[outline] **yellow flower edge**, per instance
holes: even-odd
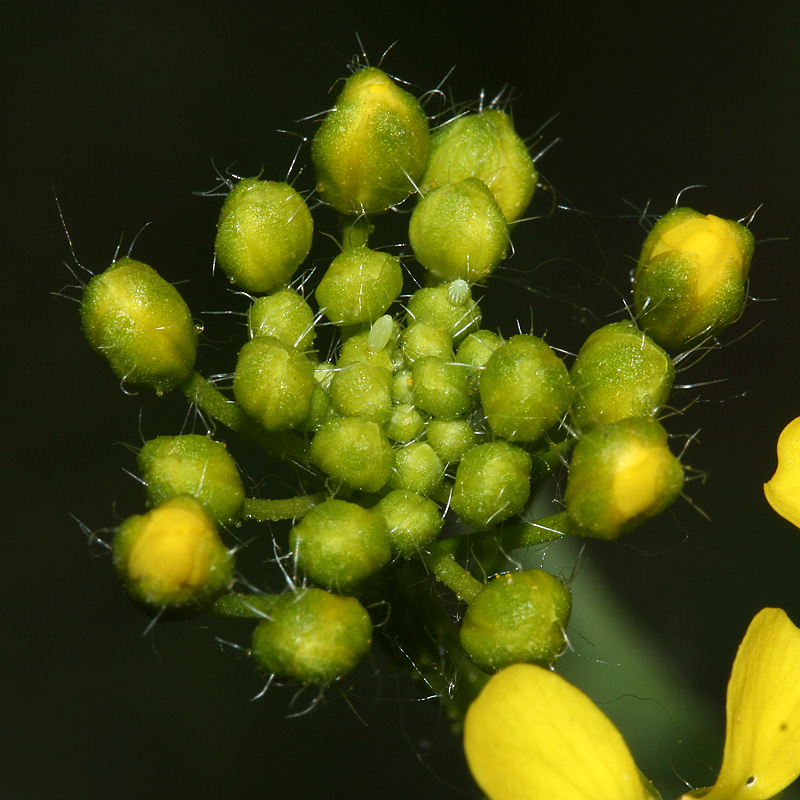
[[[800,416],[787,425],[779,436],[777,447],[778,464],[775,474],[764,486],[764,492],[767,500],[773,509],[780,515],[796,526],[800,528]]]
[[[728,687],[726,710],[726,737],[722,766],[716,783],[707,793],[700,795],[706,800],[767,800],[776,796],[800,775],[800,631],[782,609],[765,608],[754,617],[738,650]],[[683,800],[699,795],[685,794]]]
[[[527,664],[515,664],[494,675],[467,711],[464,729],[464,746],[469,767],[477,783],[491,800],[644,800],[647,796],[635,763],[619,731],[587,696],[555,673],[543,668]]]

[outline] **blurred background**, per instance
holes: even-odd
[[[6,165],[2,194],[6,286],[5,495],[0,786],[8,798],[221,797],[476,798],[459,746],[426,691],[368,665],[305,716],[286,718],[314,699],[278,689],[251,703],[263,684],[239,650],[217,644],[216,636],[245,645],[246,628],[204,621],[158,626],[144,637],[147,620],[127,603],[103,551],[82,530],[110,529],[143,506],[131,449],[145,437],[179,432],[186,412],[180,397],[128,397],[81,337],[77,304],[53,294],[76,282],[69,269],[103,270],[140,230],[133,254],[178,283],[212,338],[220,318],[204,313],[237,305],[210,270],[219,200],[193,194],[215,188],[216,169],[283,180],[300,139],[277,129],[313,136],[313,125],[299,120],[330,107],[334,85],[363,47],[373,64],[391,44],[382,66],[419,94],[440,85],[459,103],[506,89],[519,133],[529,138],[547,186],[534,205],[541,218],[519,225],[514,238],[517,254],[486,291],[487,318],[510,334],[516,323],[573,352],[589,331],[619,311],[645,230],[639,217],[666,212],[685,187],[682,203],[735,220],[758,212],[751,226],[758,241],[749,287],[754,300],[721,347],[680,375],[681,384],[715,383],[682,392],[688,410],[667,422],[678,449],[694,436],[683,457],[695,477],[674,510],[618,543],[548,556],[573,581],[577,606],[569,634],[575,650],[563,668],[620,725],[642,769],[672,798],[686,786],[712,783],[721,748],[725,683],[736,648],[752,615],[765,605],[781,606],[800,623],[799,532],[771,512],[760,487],[773,474],[777,433],[800,411],[798,184],[800,177],[800,12],[795,2],[754,3],[746,12],[729,3],[599,3],[416,3],[86,3],[68,3],[30,3],[7,9],[0,32]],[[56,197],[75,252],[61,227]],[[297,186],[314,185],[308,169]]]

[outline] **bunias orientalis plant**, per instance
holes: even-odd
[[[614,540],[664,511],[682,494],[685,472],[662,423],[672,395],[676,360],[693,348],[703,347],[742,314],[753,247],[752,233],[740,223],[677,206],[657,221],[644,242],[633,281],[633,317],[594,330],[574,358],[566,359],[541,336],[482,328],[479,290],[511,253],[511,238],[537,188],[537,167],[507,112],[495,106],[431,122],[418,99],[376,67],[354,71],[314,135],[311,148],[319,210],[289,184],[255,177],[229,181],[216,232],[215,264],[252,301],[236,354],[230,354],[231,386],[223,390],[195,368],[199,335],[183,297],[151,267],[126,256],[92,279],[84,290],[81,309],[85,337],[123,383],[161,395],[178,389],[220,435],[162,435],[143,444],[138,461],[149,510],[122,523],[111,545],[118,574],[132,599],[156,618],[204,613],[253,619],[249,654],[266,679],[326,688],[352,671],[369,654],[376,629],[400,647],[408,672],[421,675],[439,693],[458,731],[468,706],[475,721],[506,676],[528,675],[561,687],[552,670],[565,648],[572,600],[567,582],[541,569],[516,569],[507,554],[568,536]],[[255,591],[269,576],[236,580],[232,529],[244,521],[292,523],[287,539],[274,542],[290,586],[281,592]],[[302,469],[304,494],[248,497],[237,465],[221,437],[228,435],[260,446],[266,467],[279,460]],[[489,797],[583,797],[515,779],[498,788],[483,766],[504,740],[493,723],[472,722],[466,731],[471,766]],[[332,212],[338,215],[338,252],[321,270],[303,271],[319,223],[331,227]],[[407,246],[399,254],[379,241],[383,214],[409,207]],[[533,497],[555,479],[559,510],[536,519],[531,511]],[[618,771],[636,798],[656,791],[628,765]],[[571,689],[553,691],[556,719],[583,703]],[[443,686],[442,658],[460,674],[454,687]],[[430,588],[460,603],[457,619]],[[581,766],[566,760],[557,768],[566,776]]]

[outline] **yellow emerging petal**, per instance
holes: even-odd
[[[777,442],[778,465],[777,469],[771,480],[764,485],[764,493],[769,503],[775,511],[796,526],[800,528],[800,416],[784,428]]]
[[[722,766],[717,782],[703,800],[766,800],[775,796],[800,775],[800,631],[782,609],[766,608],[757,614],[751,623],[737,653],[728,687],[726,739]]]
[[[469,766],[476,781],[491,800],[645,800],[646,796],[636,765],[618,730],[587,696],[553,672],[528,664],[516,664],[499,672],[491,678],[467,712],[464,731],[464,745]]]

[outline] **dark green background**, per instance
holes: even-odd
[[[0,790],[8,798],[243,797],[453,798],[478,796],[434,703],[416,702],[426,692],[368,667],[346,686],[357,717],[336,689],[305,718],[285,719],[292,692],[277,690],[252,703],[261,683],[241,654],[216,645],[215,634],[245,643],[243,629],[199,623],[160,627],[143,639],[146,620],[130,608],[97,547],[91,549],[71,514],[96,531],[142,507],[126,443],[180,429],[184,411],[179,398],[127,398],[81,337],[75,304],[51,295],[73,280],[63,262],[73,262],[53,199],[57,195],[80,263],[100,271],[146,222],[134,253],[183,285],[195,313],[225,307],[223,280],[209,278],[218,200],[192,196],[216,183],[212,165],[282,179],[296,144],[275,129],[314,130],[296,119],[326,109],[360,37],[373,61],[397,39],[383,66],[419,91],[432,88],[455,66],[446,86],[459,101],[512,86],[517,128],[528,136],[555,115],[532,150],[560,138],[538,164],[569,210],[519,226],[514,238],[519,254],[487,294],[492,319],[531,325],[560,347],[575,348],[592,324],[580,310],[586,304],[602,315],[617,308],[642,237],[635,209],[664,213],[684,186],[704,184],[683,198],[702,211],[739,219],[764,204],[751,228],[759,241],[751,275],[752,302],[737,330],[748,336],[712,354],[680,379],[685,383],[722,379],[669,428],[678,435],[699,432],[683,461],[709,476],[688,485],[686,494],[712,518],[708,523],[684,501],[657,523],[617,544],[591,548],[583,559],[602,568],[642,631],[642,646],[689,678],[721,723],[724,686],[732,655],[751,615],[764,605],[780,605],[800,622],[799,534],[766,507],[760,488],[774,468],[774,441],[783,425],[799,413],[798,146],[800,139],[800,30],[796,3],[760,3],[743,13],[732,3],[472,4],[195,3],[78,3],[8,7],[0,31],[5,169],[2,189],[5,293],[5,494]],[[667,775],[666,798],[680,792],[679,776],[696,783],[711,779],[712,769],[674,731],[668,763],[641,749],[642,730],[633,726],[624,731],[645,771]],[[631,699],[624,680],[597,697],[612,717]],[[669,730],[672,710],[647,696],[633,701]],[[599,657],[577,629],[570,634],[590,670]]]

